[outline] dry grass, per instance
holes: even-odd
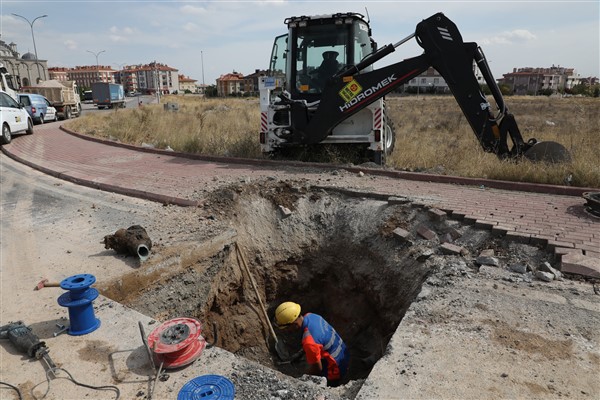
[[[571,163],[556,165],[518,161],[501,161],[495,155],[483,152],[461,111],[452,97],[432,96],[388,98],[389,113],[396,127],[396,146],[393,153],[388,159],[388,165],[398,169],[418,171],[431,171],[443,174],[537,183],[564,184],[567,177],[571,177],[570,185],[600,188],[600,99],[586,98],[508,97],[507,103],[515,117],[525,140],[532,138],[556,141],[566,146],[574,157]],[[170,147],[177,151],[210,155],[256,158],[262,157],[258,142],[259,108],[257,99],[205,99],[189,96],[165,96],[163,102],[177,102],[180,107],[179,113],[164,111],[162,105],[149,105],[139,109],[123,110],[107,113],[92,113],[68,123],[70,129],[95,136],[115,138],[123,142],[136,144],[149,143],[160,149]]]

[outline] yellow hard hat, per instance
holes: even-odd
[[[284,302],[277,307],[275,311],[275,316],[276,324],[280,327],[284,327],[291,324],[300,316],[301,308],[299,304],[292,302]]]

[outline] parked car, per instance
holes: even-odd
[[[11,142],[13,134],[22,133],[33,134],[33,120],[22,104],[18,103],[9,95],[6,92],[0,91],[0,120],[2,128],[0,138],[0,144],[7,144]]]
[[[23,104],[25,108],[35,123],[43,124],[45,122],[57,120],[56,110],[45,97],[39,94],[25,93],[19,93],[18,96],[19,102]]]

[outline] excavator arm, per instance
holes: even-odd
[[[395,44],[390,44],[371,54],[358,64],[346,68],[334,75],[327,81],[321,100],[314,103],[292,99],[283,93],[280,104],[289,107],[292,115],[290,132],[294,142],[309,144],[317,143],[329,136],[336,125],[433,66],[445,80],[484,150],[497,154],[499,158],[519,157],[537,144],[535,139],[524,142],[513,115],[509,113],[483,53],[476,43],[464,43],[456,25],[440,12],[419,23],[414,34]],[[424,50],[423,54],[373,71],[360,73],[360,71],[391,53],[399,46],[414,37]],[[479,68],[492,94],[498,110],[495,115],[474,74],[474,61]],[[512,142],[510,149],[507,141],[509,136]]]

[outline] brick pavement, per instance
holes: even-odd
[[[37,126],[33,135],[15,136],[11,144],[1,147],[4,153],[14,159],[56,177],[91,187],[166,203],[188,206],[198,205],[203,193],[218,181],[253,179],[269,177],[288,178],[305,178],[317,185],[344,189],[330,170],[346,169],[351,172],[365,171],[367,177],[352,176],[355,180],[363,179],[357,187],[376,195],[410,197],[415,203],[445,211],[451,217],[487,229],[516,241],[547,246],[561,260],[563,268],[580,274],[600,277],[600,219],[591,216],[584,211],[584,202],[580,194],[588,189],[480,180],[350,167],[304,164],[293,166],[279,162],[260,160],[244,160],[184,155],[163,151],[104,142],[65,132],[55,124]],[[351,179],[346,176],[343,183],[350,189],[354,186]]]

